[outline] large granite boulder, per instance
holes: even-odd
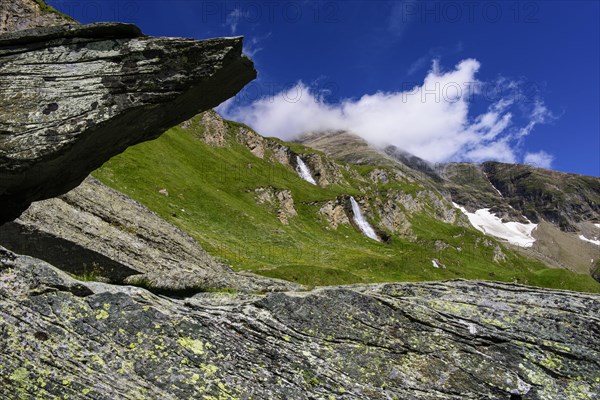
[[[276,293],[263,295],[234,295],[227,293],[207,293],[181,300],[153,295],[142,288],[78,282],[43,261],[0,250],[0,399],[59,398],[82,399],[335,399],[339,400],[390,399],[517,399],[540,400],[597,399],[600,392],[600,319],[600,296],[487,282],[452,281],[431,283],[408,283],[322,288],[309,292]]]
[[[92,171],[109,159],[134,144],[157,137],[169,128],[221,103],[234,95],[256,75],[252,62],[242,54],[242,38],[223,38],[200,41],[186,39],[145,37],[134,25],[110,23],[87,25],[69,25],[38,28],[0,35],[0,168],[0,223],[13,220],[34,201],[55,197],[77,186]]]

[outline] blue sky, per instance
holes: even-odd
[[[245,50],[255,61],[260,77],[235,98],[219,108],[220,113],[250,124],[261,133],[291,139],[302,132],[326,129],[350,129],[377,145],[394,144],[433,162],[457,160],[480,161],[491,159],[513,162],[526,162],[563,171],[600,176],[600,1],[485,1],[481,2],[347,1],[267,1],[125,0],[92,1],[50,0],[49,4],[85,23],[104,21],[134,22],[148,35],[202,38],[245,35]]]

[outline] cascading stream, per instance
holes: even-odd
[[[354,218],[355,222],[363,234],[368,237],[374,240],[378,241],[380,240],[375,232],[373,228],[365,218],[360,207],[354,198],[350,197]]]
[[[314,179],[311,174],[310,170],[308,167],[298,155],[297,157],[297,171],[300,176],[305,180],[314,185],[318,185]]]

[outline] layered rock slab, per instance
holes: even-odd
[[[0,35],[0,176],[0,224],[14,219],[34,201],[55,197],[75,187],[92,171],[133,144],[156,138],[169,128],[231,97],[256,76],[252,62],[242,54],[242,38],[223,38],[200,41],[186,39],[145,37],[134,25],[108,23],[87,25],[71,25],[38,28]]]
[[[2,381],[1,399],[24,398],[119,398],[332,399],[536,399],[595,398],[600,391],[599,296],[488,282],[458,281],[329,287],[303,293],[294,292],[259,295],[204,294],[181,300],[155,296],[143,289],[79,282],[41,261],[0,250],[0,374]]]

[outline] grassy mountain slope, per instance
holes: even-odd
[[[400,192],[417,198],[424,188],[419,182],[408,178],[377,180],[372,178],[374,173],[394,175],[393,167],[357,166],[335,162],[341,176],[336,183],[316,187],[301,179],[292,166],[281,163],[271,149],[282,146],[291,154],[299,154],[303,159],[318,158],[331,163],[323,154],[297,143],[284,143],[276,139],[267,139],[273,146],[264,148],[258,158],[240,138],[241,132],[252,132],[246,127],[230,121],[223,122],[225,129],[220,134],[220,143],[216,146],[199,116],[189,123],[174,127],[156,140],[135,146],[108,162],[93,174],[101,181],[137,200],[189,233],[208,251],[239,270],[249,270],[265,276],[281,278],[309,285],[323,285],[365,282],[436,280],[456,278],[508,281],[573,290],[600,292],[600,285],[589,276],[576,274],[562,269],[548,269],[542,264],[503,247],[492,239],[467,226],[441,222],[435,215],[435,202],[445,201],[434,192],[432,202],[423,199],[424,208],[414,211],[404,210],[411,228],[411,235],[401,235],[382,226],[383,214],[376,211],[379,204],[392,201]],[[340,223],[335,230],[319,210],[328,202],[338,202],[347,195],[355,196],[378,231],[390,240],[387,244],[365,238],[353,225]],[[297,216],[289,216],[289,224],[282,223],[277,213],[278,204],[257,201],[258,187],[279,193],[289,190]],[[499,249],[505,260],[492,261]],[[446,268],[433,268],[433,258]]]

